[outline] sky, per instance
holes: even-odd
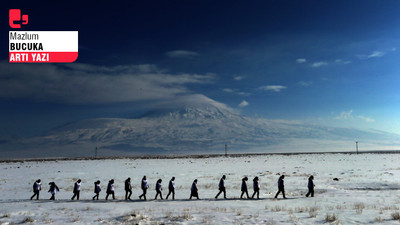
[[[300,121],[305,123],[365,129],[376,129],[400,134],[400,88],[400,56],[400,1],[332,1],[316,1],[115,1],[95,4],[82,1],[5,1],[1,2],[2,24],[0,70],[0,136],[27,137],[41,135],[50,129],[70,122],[88,118],[111,117],[131,118],[139,116],[158,104],[185,95],[202,94],[216,101],[223,103],[249,117]],[[79,59],[73,64],[10,64],[7,59],[8,39],[8,9],[17,8],[29,15],[29,23],[21,30],[36,31],[54,30],[79,31]]]

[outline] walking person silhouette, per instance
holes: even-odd
[[[198,200],[199,198],[197,184],[198,180],[196,179],[195,179],[192,184],[191,188],[191,192],[189,200],[190,199],[192,199],[192,197],[196,197]]]
[[[53,182],[51,182],[49,183],[50,187],[48,192],[50,192],[52,196],[51,196],[50,200],[55,200],[55,194],[60,191],[59,190],[58,186]]]
[[[39,179],[35,181],[33,185],[33,190],[34,194],[32,195],[30,199],[32,200],[36,195],[36,200],[39,200],[39,194],[41,190],[41,180]]]
[[[95,198],[98,200],[99,200],[99,194],[101,190],[100,186],[100,182],[98,179],[95,183],[94,181],[94,190],[95,196],[94,195],[92,199],[95,200]]]
[[[175,177],[171,177],[173,178],[169,181],[168,190],[169,188],[169,193],[167,194],[166,199],[168,199],[168,198],[172,192],[172,198],[174,201],[175,197]]]
[[[220,180],[219,185],[219,191],[218,193],[215,197],[215,199],[217,199],[219,195],[223,192],[224,194],[224,199],[228,199],[226,197],[226,192],[225,181],[226,177],[224,174]]]
[[[108,184],[107,187],[106,194],[107,192],[106,197],[105,199],[108,200],[108,196],[111,194],[114,201],[115,199],[114,183],[114,179],[111,179]]]
[[[71,200],[74,200],[75,196],[76,197],[78,201],[79,199],[80,193],[81,179],[78,179],[77,182],[74,183],[74,187],[73,191],[74,195],[72,196]]]
[[[259,178],[256,176],[253,180],[253,187],[254,193],[253,191],[252,199],[254,199],[254,197],[257,193],[257,199],[259,199],[259,193],[260,189]]]
[[[314,177],[311,175],[308,180],[308,193],[306,195],[307,198],[311,193],[311,197],[314,197],[314,188],[315,186],[313,181]]]
[[[285,176],[283,175],[282,174],[278,180],[278,192],[276,193],[275,198],[277,198],[280,192],[281,193],[282,191],[283,198],[286,199],[285,195],[284,184],[284,180]]]
[[[159,194],[160,196],[160,198],[163,199],[162,194],[162,186],[161,182],[162,184],[162,179],[158,179],[160,180],[157,180],[155,188],[156,192],[155,198],[156,200]]]
[[[242,192],[240,197],[242,200],[243,195],[246,193],[248,200],[249,198],[249,197],[247,185],[246,181],[248,181],[248,177],[244,177],[242,180],[241,190]]]
[[[146,176],[145,175],[142,179],[141,184],[141,188],[143,192],[142,195],[139,196],[139,197],[141,200],[143,196],[144,200],[146,200],[146,196],[147,190],[149,186],[148,185]]]
[[[129,176],[125,181],[125,200],[131,200],[131,198],[130,198],[132,194],[131,178]]]

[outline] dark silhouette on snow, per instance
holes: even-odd
[[[196,197],[198,200],[199,198],[197,184],[198,180],[196,179],[195,179],[192,184],[191,188],[191,192],[189,200],[190,199],[192,199],[192,197]]]
[[[310,194],[312,198],[313,196],[314,198],[314,188],[315,186],[313,181],[314,177],[312,176],[310,176],[308,180],[308,193],[306,195],[307,198]]]
[[[259,193],[260,189],[259,178],[256,176],[253,180],[253,188],[254,192],[251,198],[254,199],[254,197],[257,193],[257,199],[259,199]]]
[[[129,176],[125,181],[125,200],[131,200],[131,198],[130,198],[132,194],[131,178]]]
[[[155,198],[156,200],[159,194],[160,196],[160,198],[163,199],[162,194],[162,186],[161,182],[162,184],[162,179],[158,179],[160,180],[157,180],[155,188],[156,192]]]
[[[78,179],[77,182],[74,183],[73,194],[74,194],[71,199],[72,200],[74,200],[75,196],[76,197],[78,201],[79,199],[80,193],[81,179]]]
[[[175,197],[175,185],[174,180],[175,182],[175,177],[171,177],[173,178],[169,181],[168,190],[169,188],[169,193],[167,194],[166,199],[168,199],[168,198],[172,192],[172,198],[174,201]]]
[[[276,193],[275,198],[277,198],[280,192],[281,193],[282,191],[283,198],[286,199],[285,195],[284,184],[284,180],[285,176],[283,175],[282,174],[278,180],[278,192]]]
[[[108,183],[106,192],[107,194],[105,199],[108,200],[108,196],[111,194],[114,201],[115,199],[114,185],[114,181],[112,178]]]
[[[139,197],[141,200],[143,196],[144,200],[146,200],[146,196],[147,190],[149,186],[148,185],[146,176],[145,175],[142,179],[141,184],[141,188],[143,192],[142,195],[139,196]]]
[[[246,193],[248,199],[250,198],[248,192],[247,184],[246,182],[248,181],[248,177],[244,177],[242,180],[241,188],[241,192],[242,192],[240,197],[242,200],[243,195]]]
[[[93,196],[93,198],[91,199],[95,200],[95,197],[98,201],[99,199],[99,194],[101,190],[100,186],[100,182],[99,180],[95,182],[94,183],[94,193],[97,195]]]
[[[217,195],[214,197],[217,199],[219,195],[223,192],[224,194],[224,199],[226,199],[226,194],[225,181],[226,177],[224,174],[220,180],[219,185],[219,191]]]
[[[52,196],[51,196],[50,200],[55,200],[55,194],[60,191],[59,190],[58,186],[53,182],[51,182],[49,183],[50,187],[48,192],[50,192]]]
[[[33,190],[34,194],[32,195],[30,199],[32,200],[36,195],[36,200],[39,200],[39,194],[41,190],[41,180],[39,179],[35,181],[33,185]]]

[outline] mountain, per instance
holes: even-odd
[[[70,123],[52,130],[43,136],[25,140],[20,140],[20,144],[41,149],[49,149],[46,154],[53,155],[62,148],[70,154],[82,156],[91,155],[95,146],[99,146],[103,154],[114,155],[140,153],[156,153],[160,154],[171,153],[189,153],[193,154],[205,152],[223,152],[226,143],[230,151],[242,152],[291,151],[327,151],[354,150],[354,140],[360,141],[360,146],[368,147],[378,146],[392,146],[400,139],[398,135],[377,131],[365,131],[354,129],[320,126],[294,122],[249,118],[244,116],[223,104],[210,99],[202,95],[196,95],[185,101],[180,100],[179,104],[167,103],[137,118],[105,118],[91,119]]]

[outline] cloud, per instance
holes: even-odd
[[[213,82],[215,74],[172,74],[166,73],[159,69],[154,65],[149,64],[139,65],[126,65],[110,67],[76,63],[72,64],[11,64],[4,61],[0,63],[0,98],[9,99],[27,99],[37,101],[77,104],[107,104],[112,103],[154,100],[173,98],[179,95],[191,93],[185,86],[189,84],[204,84]]]
[[[322,61],[318,61],[320,62],[315,62],[311,64],[311,67],[316,68],[323,66],[327,66],[328,64],[329,63]]]
[[[364,59],[377,58],[382,57],[387,53],[380,51],[375,51],[370,54],[366,55],[365,54],[355,55],[360,59]]]
[[[357,115],[359,116],[354,115],[353,117],[353,110],[348,110],[350,111],[345,111],[341,112],[339,116],[335,117],[335,119],[342,120],[357,119],[357,118],[369,123],[374,122],[375,120],[371,118],[363,116],[364,115]]]
[[[365,121],[366,122],[370,122],[368,123],[373,122],[375,121],[375,120],[371,118],[360,115],[359,117],[358,115],[358,118]]]
[[[296,59],[296,62],[301,64],[302,63],[306,63],[306,59],[304,58],[300,58]]]
[[[228,88],[224,88],[223,90],[224,92],[231,93],[236,92],[232,89]]]
[[[239,81],[245,79],[245,77],[243,76],[236,76],[235,75],[234,80]]]
[[[302,86],[306,87],[311,85],[314,83],[311,81],[300,81],[297,83],[301,86]]]
[[[165,53],[168,57],[175,58],[189,58],[194,57],[200,55],[197,52],[184,50],[173,50],[175,51],[170,51]]]
[[[257,89],[260,90],[269,91],[276,92],[280,92],[282,90],[287,88],[287,87],[280,85],[265,85],[267,86],[262,86]]]
[[[385,55],[385,53],[380,51],[374,51],[374,52],[367,56],[367,58],[374,58],[381,57]]]
[[[335,117],[335,119],[342,120],[346,120],[351,119],[354,117],[352,116],[353,110],[348,110],[350,111],[345,111],[341,112],[339,116]]]
[[[348,64],[352,63],[352,61],[339,59],[336,59],[334,62],[338,64]]]
[[[250,104],[246,101],[244,100],[237,106],[242,108],[247,106]]]
[[[225,92],[230,93],[236,94],[242,96],[250,96],[251,94],[252,93],[243,92],[237,89],[225,88],[221,89]]]
[[[235,112],[235,110],[220,102],[214,100],[204,95],[200,94],[186,94],[188,95],[183,95],[177,96],[173,98],[168,99],[154,102],[150,104],[148,104],[148,107],[152,109],[173,109],[190,106],[191,107],[207,107],[211,105],[212,106],[222,109],[230,111]]]

